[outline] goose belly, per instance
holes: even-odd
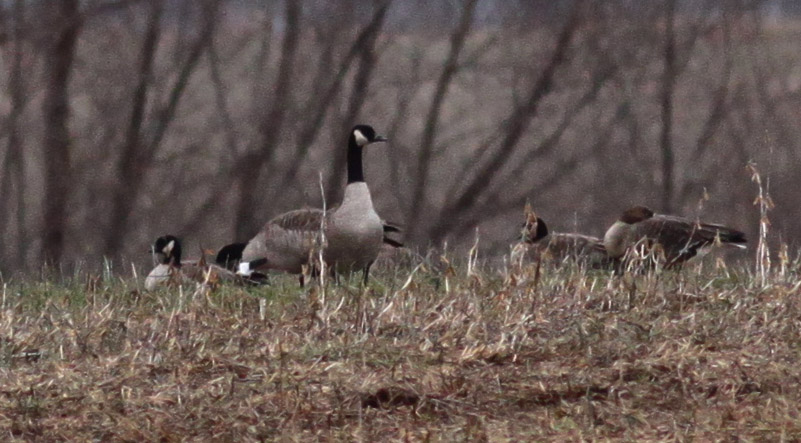
[[[243,252],[242,260],[246,262],[266,257],[267,263],[262,267],[292,273],[302,273],[302,267],[308,260],[309,254],[313,245],[314,233],[304,233],[282,229],[274,225],[250,241]]]
[[[608,230],[605,235],[603,240],[603,244],[609,256],[613,258],[621,257],[625,254],[630,242],[631,232],[630,234],[631,226],[617,220]]]
[[[156,290],[158,287],[165,286],[172,284],[180,284],[185,281],[185,277],[179,268],[176,268],[166,264],[159,264],[149,273],[145,280],[145,289],[148,291]]]
[[[333,217],[331,225],[326,230],[326,247],[324,253],[324,258],[329,265],[335,266],[338,272],[348,272],[363,269],[376,259],[381,248],[383,236],[383,226],[379,217],[373,212],[362,217]]]

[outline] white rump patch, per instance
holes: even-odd
[[[162,250],[165,255],[170,256],[175,244],[175,240],[171,240]]]
[[[368,145],[369,141],[359,129],[355,129],[353,133],[354,136],[356,141],[359,146],[363,146]]]
[[[253,274],[253,270],[249,268],[251,267],[249,262],[240,262],[239,265],[238,269],[237,274],[242,276],[249,277]]]

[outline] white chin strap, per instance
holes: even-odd
[[[369,141],[360,130],[356,129],[353,133],[356,141],[359,146],[363,146],[368,145]]]
[[[170,256],[175,245],[175,240],[171,240],[163,249],[163,253],[167,256]]]

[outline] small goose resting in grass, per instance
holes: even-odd
[[[569,260],[596,269],[612,267],[613,261],[607,254],[601,239],[596,237],[574,233],[564,233],[550,232],[546,224],[542,218],[538,217],[532,212],[527,212],[525,222],[521,231],[523,242],[527,247],[527,252],[538,259],[548,258],[560,263]]]
[[[324,235],[323,260],[336,273],[347,273],[359,270],[364,271],[364,283],[368,280],[370,267],[377,257],[385,238],[384,231],[393,229],[390,224],[388,229],[375,211],[368,186],[364,180],[362,157],[363,148],[373,143],[385,142],[387,138],[377,135],[372,127],[365,125],[356,125],[349,134],[347,152],[347,183],[342,203],[324,212],[319,209],[299,209],[279,215],[266,223],[262,229],[245,247],[239,269],[241,275],[250,275],[255,269],[274,269],[297,274],[302,273],[318,241],[321,230]],[[255,259],[266,259],[262,266],[254,266]]]
[[[696,255],[700,249],[720,243],[745,248],[746,238],[744,233],[721,225],[697,222],[681,217],[658,214],[644,206],[635,206],[625,211],[620,218],[606,232],[603,243],[611,257],[621,259],[633,251],[639,252],[646,256],[657,252],[652,258],[662,260],[666,268],[678,266]]]
[[[160,257],[160,262],[148,275],[145,280],[145,289],[151,291],[156,289],[161,286],[165,286],[173,284],[178,285],[196,280],[202,273],[201,268],[196,260],[186,261],[182,261],[182,251],[180,239],[172,235],[166,235],[156,239],[156,240],[150,251]]]
[[[205,259],[182,261],[182,251],[180,239],[172,235],[166,235],[156,240],[151,251],[161,258],[160,262],[148,275],[145,280],[145,290],[152,291],[161,286],[176,285],[195,282],[241,281],[241,277],[226,269],[212,264],[205,264]]]

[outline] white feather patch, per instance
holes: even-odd
[[[175,244],[175,240],[171,240],[162,250],[165,255],[170,256]]]
[[[250,263],[248,262],[241,262],[238,269],[237,274],[242,276],[249,277],[251,276],[253,272],[254,271],[250,269]]]
[[[353,133],[356,141],[359,146],[364,146],[369,143],[369,141],[359,129],[355,129]]]

